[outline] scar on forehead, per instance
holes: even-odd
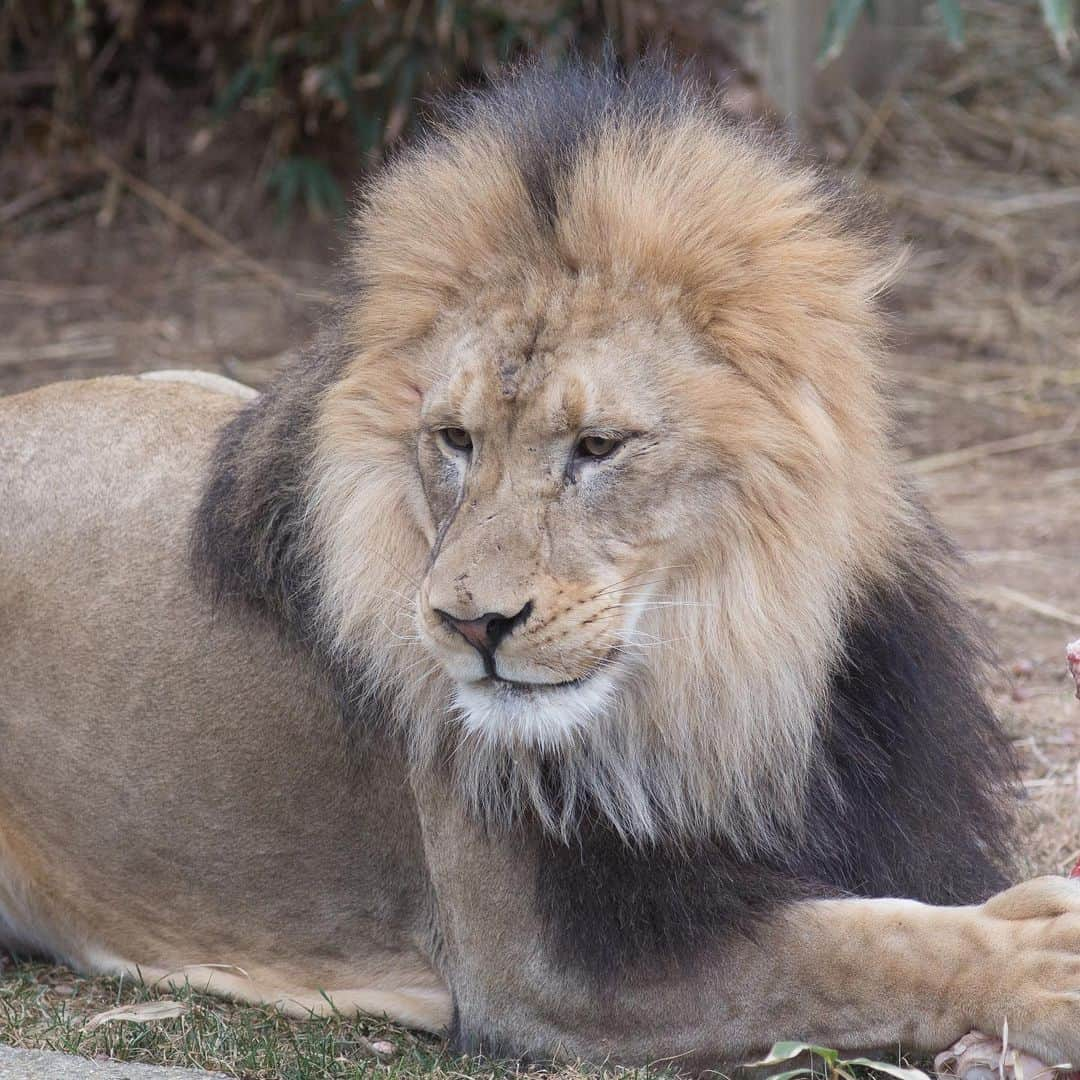
[[[507,400],[513,400],[517,395],[520,383],[522,364],[517,358],[502,360],[498,368],[499,390],[502,397]]]
[[[521,382],[526,368],[535,357],[539,338],[543,330],[545,319],[539,315],[534,321],[530,335],[519,355],[512,355],[503,360],[498,367],[499,386],[501,395],[504,399],[513,400],[520,391]]]

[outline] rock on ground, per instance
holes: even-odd
[[[118,1062],[92,1060],[56,1052],[17,1049],[0,1045],[0,1080],[226,1080],[221,1074],[185,1069]]]

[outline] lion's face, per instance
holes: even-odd
[[[687,97],[662,106],[598,112],[577,149],[538,139],[483,108],[393,167],[369,193],[360,216],[356,260],[360,288],[345,325],[349,362],[317,402],[310,500],[312,543],[318,558],[320,619],[331,647],[391,705],[417,761],[450,763],[466,801],[486,818],[505,819],[529,805],[547,828],[570,831],[579,805],[594,805],[627,836],[719,834],[779,844],[784,821],[798,821],[816,729],[847,616],[866,583],[887,576],[903,522],[877,382],[879,322],[874,302],[889,267],[865,235],[851,231],[817,176],[778,157]]]
[[[431,556],[418,593],[418,622],[423,639],[456,683],[456,696],[467,727],[502,739],[554,744],[608,707],[618,683],[648,651],[665,647],[643,615],[670,601],[663,582],[684,563],[696,561],[706,536],[711,535],[725,482],[722,464],[711,447],[694,435],[684,400],[690,387],[716,374],[694,337],[676,313],[650,309],[645,298],[579,282],[547,292],[542,313],[527,314],[537,303],[517,303],[450,319],[426,350],[426,365],[440,373],[423,397],[417,460],[427,510]]]

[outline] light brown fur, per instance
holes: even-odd
[[[392,1009],[419,1026],[441,1027],[449,1018],[445,991],[408,912],[425,906],[426,876],[409,870],[385,892],[387,922],[375,933],[360,900],[366,880],[380,880],[419,841],[414,812],[398,798],[392,763],[358,795],[343,768],[344,744],[332,706],[302,654],[282,646],[273,631],[210,610],[188,582],[185,532],[215,428],[237,408],[235,400],[188,385],[123,379],[53,387],[0,403],[0,596],[2,771],[0,802],[0,923],[11,923],[10,944],[42,948],[88,970],[142,969],[152,979],[193,965],[222,964],[231,992],[267,999],[298,998],[319,1010],[319,992],[415,994],[417,1003]],[[374,802],[398,817],[393,851],[358,836]],[[132,588],[152,603],[138,611],[128,603]],[[152,607],[171,613],[165,625],[152,616]],[[283,879],[282,864],[298,873]]]

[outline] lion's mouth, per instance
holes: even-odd
[[[577,678],[556,682],[526,682],[508,679],[498,676],[490,676],[480,680],[478,685],[500,689],[506,692],[521,694],[533,694],[576,687],[591,679],[595,673],[595,669]]]
[[[591,668],[580,676],[570,679],[552,682],[530,682],[505,678],[494,671],[478,681],[477,685],[500,690],[505,693],[527,695],[578,688],[587,683],[602,671],[609,667],[619,653],[619,646],[615,646]]]

